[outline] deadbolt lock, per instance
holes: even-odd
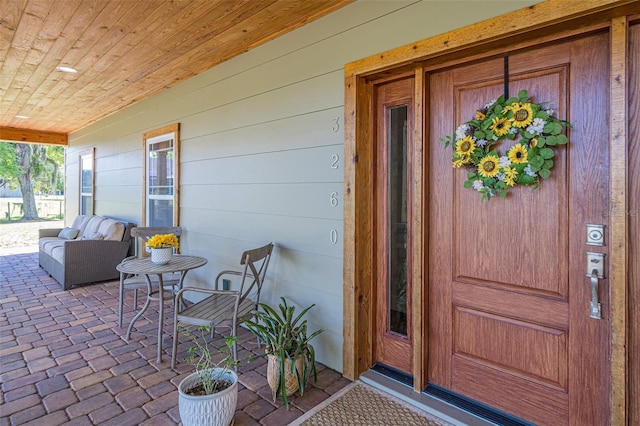
[[[587,240],[585,244],[595,246],[604,246],[604,230],[605,226],[596,224],[586,224],[587,232]]]

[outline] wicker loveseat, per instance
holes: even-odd
[[[132,247],[130,233],[132,224],[100,216],[81,215],[76,218],[71,226],[66,228],[46,229],[39,229],[39,265],[61,284],[66,291],[75,285],[118,279],[119,273],[115,268],[123,259],[129,255]]]

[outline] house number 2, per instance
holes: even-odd
[[[337,169],[340,167],[338,166],[339,158],[340,158],[338,154],[334,154],[332,155],[332,159],[331,168],[333,169]]]

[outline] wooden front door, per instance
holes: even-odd
[[[609,107],[609,34],[599,34],[551,46],[513,53],[509,57],[509,90],[512,95],[525,88],[534,103],[549,102],[557,117],[569,120],[574,126],[568,133],[569,145],[556,148],[551,178],[543,180],[539,188],[516,187],[503,199],[498,197],[481,202],[479,192],[463,187],[467,171],[452,168],[450,148],[445,149],[438,140],[474,116],[474,111],[503,93],[503,58],[490,59],[427,74],[429,92],[427,96],[429,141],[426,177],[429,203],[425,219],[428,226],[428,355],[426,381],[539,425],[606,425],[608,421],[610,389],[609,349],[610,344],[609,289],[607,277],[598,281],[603,320],[590,318],[591,289],[587,271],[587,252],[605,253],[605,272],[609,263],[607,240],[609,193],[608,115]],[[587,224],[605,225],[605,246],[587,245]],[[502,154],[515,142],[506,140],[498,149]]]
[[[413,77],[376,85],[376,108],[375,201],[375,296],[375,339],[373,347],[373,357],[375,362],[411,375],[412,363],[411,283],[409,278],[410,260],[407,250],[410,245],[410,232],[412,195],[409,184],[412,173],[411,162],[412,151],[411,146],[414,82]]]

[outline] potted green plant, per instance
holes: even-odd
[[[216,426],[227,426],[231,423],[236,409],[238,393],[238,384],[237,375],[234,370],[238,362],[232,357],[232,350],[236,337],[225,337],[223,346],[219,349],[212,350],[206,339],[211,329],[207,326],[199,326],[193,332],[180,324],[180,333],[190,339],[193,344],[188,350],[189,355],[185,360],[195,366],[195,372],[183,379],[178,386],[179,396],[178,407],[183,426],[207,425]]]
[[[304,392],[305,386],[311,374],[317,381],[317,374],[315,366],[315,348],[308,342],[325,330],[321,328],[310,335],[307,334],[307,321],[304,316],[315,304],[306,308],[298,315],[294,317],[295,307],[287,304],[286,298],[281,297],[282,303],[279,304],[279,313],[266,303],[259,303],[259,309],[253,311],[256,317],[256,321],[244,320],[245,326],[266,346],[265,353],[268,359],[267,372],[267,379],[272,392],[274,403],[278,395],[282,395],[284,403],[288,410],[288,397],[299,389],[301,396]]]

